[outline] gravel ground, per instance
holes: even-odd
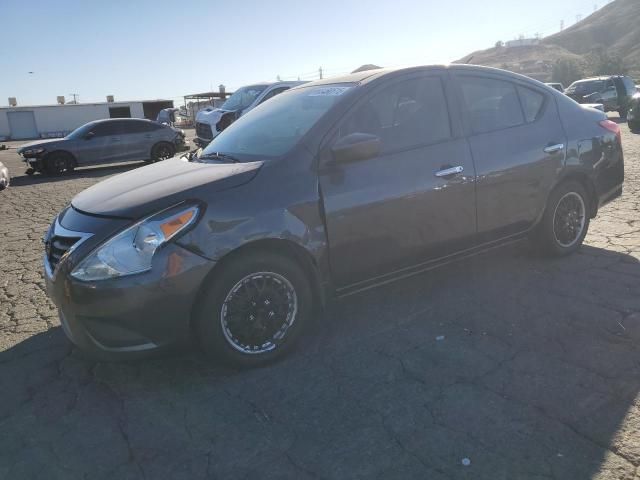
[[[317,321],[297,352],[275,365],[246,373],[224,369],[189,351],[131,363],[96,363],[86,359],[66,342],[51,302],[45,297],[41,266],[41,239],[52,218],[78,192],[104,178],[136,165],[87,169],[63,178],[26,177],[14,151],[0,152],[14,179],[11,187],[0,196],[0,479],[139,479],[323,478],[518,479],[640,479],[640,263],[640,136],[632,136],[623,125],[627,178],[623,197],[601,210],[579,255],[554,261],[534,256],[523,246],[515,246],[341,301],[329,308]]]

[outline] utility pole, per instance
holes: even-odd
[[[322,67],[319,67],[319,79],[323,79],[323,71]]]
[[[281,79],[280,75],[277,75],[277,81],[280,82],[281,80]]]
[[[576,15],[576,23],[578,23],[582,20],[582,16],[581,14],[577,14],[579,15]]]
[[[564,20],[561,20],[560,23],[560,31],[563,31],[564,29]]]
[[[68,95],[73,97],[73,103],[76,104],[78,103],[79,94],[75,93],[69,93]]]

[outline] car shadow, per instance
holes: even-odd
[[[296,351],[281,361],[260,369],[239,372],[216,364],[192,348],[176,354],[133,362],[105,363],[90,361],[70,346],[59,327],[36,334],[0,354],[1,412],[4,439],[0,467],[11,478],[26,478],[46,467],[51,477],[132,478],[354,478],[591,478],[597,474],[620,478],[633,471],[638,452],[634,421],[638,419],[640,315],[640,264],[634,256],[586,246],[575,256],[552,260],[532,254],[521,244],[334,302],[311,325]]]
[[[12,177],[11,182],[11,187],[15,188],[17,187],[34,185],[46,183],[52,183],[69,180],[77,178],[98,178],[113,175],[141,167],[148,164],[144,162],[127,162],[127,163],[78,168],[71,172],[55,176],[37,173],[32,175],[28,175],[24,174]]]

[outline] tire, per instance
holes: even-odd
[[[251,368],[265,365],[281,357],[291,350],[305,327],[311,320],[313,309],[313,296],[308,278],[304,271],[295,261],[283,256],[267,252],[252,252],[229,260],[215,276],[206,283],[194,314],[194,330],[201,347],[206,353],[231,366],[243,368]],[[241,315],[232,315],[233,310],[242,311]],[[252,335],[257,335],[258,340],[247,340]],[[264,331],[271,329],[271,333]]]
[[[631,122],[629,123],[628,124],[629,128],[632,133],[636,134],[640,133],[640,122]]]
[[[151,151],[151,162],[155,162],[160,161],[171,158],[175,155],[175,146],[167,142],[161,142],[154,145]]]
[[[53,152],[44,159],[44,170],[49,175],[60,175],[64,173],[73,171],[75,165],[73,158],[70,154],[63,152]]]
[[[590,220],[590,199],[585,189],[581,183],[572,180],[564,182],[555,188],[549,197],[545,211],[537,230],[537,243],[545,253],[554,256],[564,256],[573,253],[580,248],[588,231]]]

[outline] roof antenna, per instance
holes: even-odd
[[[465,62],[465,64],[469,64],[470,62],[474,57],[474,55],[471,55]]]

